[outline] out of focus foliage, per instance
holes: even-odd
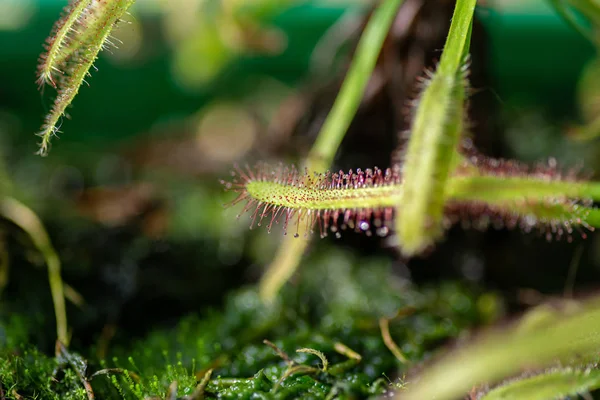
[[[51,101],[36,91],[34,72],[41,45],[65,3],[60,1],[0,0],[1,83],[0,88],[0,196],[11,196],[31,208],[44,223],[62,264],[71,339],[70,349],[55,349],[55,320],[44,259],[18,225],[0,220],[0,398],[87,399],[91,389],[98,398],[236,398],[252,394],[261,398],[366,398],[405,388],[411,375],[448,344],[470,342],[470,331],[553,298],[594,292],[600,283],[598,237],[550,243],[536,236],[507,231],[472,232],[456,228],[435,252],[409,261],[400,258],[386,241],[349,233],[317,243],[278,303],[267,309],[258,302],[255,284],[281,239],[280,232],[249,232],[247,222],[234,219],[238,210],[222,208],[230,199],[218,183],[236,161],[270,160],[295,161],[307,152],[334,99],[371,3],[331,1],[139,1],[116,34],[120,49],[103,54],[70,111],[50,158],[35,157],[35,133]],[[600,170],[596,144],[572,140],[563,127],[585,126],[581,139],[595,138],[597,70],[594,47],[576,36],[547,5],[488,1],[476,16],[472,48],[471,138],[485,154],[531,162],[554,155],[569,167],[583,161],[588,171]],[[454,1],[407,1],[388,38],[360,108],[336,157],[335,168],[384,166],[406,122],[404,111],[416,78],[440,56]],[[597,369],[590,364],[529,371],[491,388],[486,398],[530,390],[549,382],[568,395],[597,387]],[[549,24],[523,24],[515,15],[528,4]],[[330,363],[326,372],[317,354],[295,352],[303,347],[322,352]],[[294,361],[288,362],[264,341],[269,340]],[[488,387],[472,392],[483,396]]]
[[[265,309],[254,288],[246,288],[229,295],[222,311],[212,310],[200,317],[192,314],[180,320],[174,328],[158,330],[132,343],[120,340],[121,345],[108,347],[105,361],[98,360],[90,348],[84,352],[88,365],[74,353],[57,359],[49,358],[27,344],[39,326],[21,315],[7,318],[1,327],[2,356],[7,362],[0,367],[0,380],[9,395],[33,396],[36,392],[52,398],[87,398],[80,379],[88,379],[97,395],[142,399],[151,396],[169,399],[168,390],[176,390],[178,396],[191,395],[210,368],[213,372],[204,389],[205,393],[223,398],[244,398],[259,395],[263,398],[296,398],[338,396],[343,399],[381,394],[403,385],[403,381],[393,377],[397,370],[406,370],[409,364],[397,359],[383,342],[379,319],[389,317],[389,333],[409,361],[422,359],[435,347],[456,336],[466,327],[492,320],[500,312],[498,298],[449,283],[436,288],[417,289],[405,279],[390,279],[392,271],[389,261],[360,258],[338,251],[326,256],[312,256],[300,274],[298,284],[287,288],[280,302]],[[319,358],[307,353],[295,353],[300,348],[310,348],[324,353],[330,364],[324,371]],[[293,360],[293,365],[262,342],[264,338],[270,340]],[[397,313],[405,316],[394,318]]]

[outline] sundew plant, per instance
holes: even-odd
[[[340,91],[308,155],[296,166],[262,162],[248,166],[241,160],[221,182],[226,191],[238,194],[229,204],[250,215],[251,227],[263,225],[268,232],[280,223],[285,235],[259,286],[258,295],[247,301],[256,305],[256,333],[250,336],[279,360],[278,368],[254,371],[255,375],[244,379],[215,376],[212,371],[228,362],[211,353],[213,363],[189,374],[180,364],[163,376],[143,377],[132,358],[127,365],[103,368],[90,375],[83,360],[68,351],[69,339],[59,261],[39,220],[25,206],[8,197],[2,200],[0,213],[27,232],[48,261],[57,325],[56,359],[61,368],[69,370],[81,396],[95,398],[91,382],[100,377],[109,379],[113,392],[124,398],[166,398],[170,399],[235,398],[237,388],[250,398],[252,393],[263,393],[265,398],[295,398],[303,384],[321,390],[316,398],[343,398],[342,376],[360,364],[364,357],[348,345],[329,338],[314,340],[314,346],[296,349],[303,361],[299,361],[259,334],[277,324],[275,317],[284,297],[281,289],[296,272],[311,236],[342,235],[348,230],[390,238],[403,258],[417,257],[435,249],[451,226],[459,223],[469,229],[507,228],[540,233],[549,240],[585,238],[600,225],[600,211],[594,204],[600,200],[600,183],[590,180],[578,170],[561,168],[561,160],[550,158],[531,166],[518,160],[493,158],[477,150],[470,139],[468,113],[471,90],[469,83],[470,55],[476,0],[457,0],[445,44],[435,68],[425,71],[415,84],[418,94],[409,105],[408,130],[400,133],[402,148],[388,150],[392,166],[358,165],[347,171],[331,170],[334,157],[359,106],[391,25],[404,1],[384,0],[378,2],[362,33]],[[486,332],[396,383],[360,395],[364,397],[386,394],[401,399],[453,399],[468,396],[473,399],[551,399],[582,394],[600,387],[597,355],[600,348],[600,302],[595,297],[563,310],[535,309],[512,326]],[[41,128],[39,154],[48,155],[51,139],[62,129],[69,134],[67,122],[61,129],[62,118],[87,79],[94,64],[102,49],[116,45],[110,34],[133,4],[134,0],[74,0],[67,6],[49,37],[38,67],[38,85],[56,91],[55,101]],[[595,29],[600,9],[593,1],[551,1],[555,8],[582,31],[581,16]],[[388,319],[382,318],[378,323],[385,346],[402,364],[409,361],[390,337]],[[326,343],[334,361],[317,348],[320,340]],[[208,332],[202,340],[219,341]],[[5,373],[4,380],[16,381],[16,376]],[[195,389],[182,392],[181,386]],[[295,386],[285,386],[293,378]]]

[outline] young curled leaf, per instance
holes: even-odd
[[[43,155],[47,154],[51,139],[58,131],[59,120],[65,113],[66,108],[72,103],[100,51],[106,46],[112,44],[110,37],[112,30],[135,0],[79,0],[67,7],[64,15],[57,24],[48,42],[47,51],[40,59],[38,82],[41,86],[45,83],[50,83],[57,91],[57,96],[50,112],[46,117],[40,133],[41,139],[39,154]]]
[[[88,18],[88,13],[90,12],[92,0],[77,0],[65,7],[63,17],[56,22],[51,34],[47,40],[46,46],[46,52],[40,56],[38,71],[38,84],[41,89],[45,83],[57,88],[57,82],[63,74],[64,61],[72,54],[74,46],[78,41],[76,36],[81,30],[85,29],[85,22]]]

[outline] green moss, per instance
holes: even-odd
[[[458,334],[460,330],[486,318],[478,312],[477,297],[460,286],[448,284],[436,289],[420,290],[399,279],[394,279],[389,264],[382,260],[366,262],[341,253],[332,253],[329,257],[310,260],[296,285],[288,285],[279,302],[267,307],[263,305],[255,288],[243,289],[229,296],[222,312],[214,311],[204,318],[193,316],[184,319],[173,330],[158,330],[128,348],[113,349],[115,357],[107,366],[130,370],[140,377],[138,383],[125,373],[96,379],[114,384],[125,398],[165,397],[172,383],[177,381],[177,396],[192,395],[208,369],[215,369],[204,393],[224,398],[256,398],[273,399],[300,398],[326,398],[334,395],[338,398],[354,398],[382,394],[392,383],[383,377],[394,377],[407,366],[398,361],[384,344],[378,322],[379,318],[393,316],[399,309],[410,307],[416,310],[411,316],[390,322],[390,333],[410,361],[422,360],[435,345]],[[270,340],[299,366],[297,373],[287,374],[290,365],[270,347],[261,342],[265,339]],[[295,352],[300,348],[311,348],[324,353],[330,364],[327,372],[320,371],[322,361],[312,354]],[[359,362],[335,351],[337,343],[342,343],[363,357]],[[101,386],[94,380],[95,387]]]
[[[4,351],[0,353],[0,380],[5,398],[18,400],[25,398],[56,400],[80,400],[87,399],[86,392],[75,371],[71,369],[60,370],[57,360],[46,355],[33,348],[23,348],[9,352]]]
[[[27,342],[32,327],[16,316],[0,324],[0,339],[5,350],[0,353],[5,361],[0,368],[0,378],[6,395],[13,390],[20,395],[52,399],[87,399],[82,378],[90,382],[97,398],[159,399],[200,398],[198,393],[223,399],[362,398],[383,394],[393,383],[402,384],[397,378],[409,366],[396,359],[383,342],[379,325],[379,318],[394,316],[399,310],[413,309],[410,315],[390,321],[390,335],[409,361],[422,361],[440,342],[456,336],[462,329],[492,318],[480,311],[478,296],[458,285],[446,284],[436,288],[418,288],[400,278],[395,278],[389,260],[358,259],[344,252],[329,252],[329,256],[309,259],[297,283],[286,287],[278,302],[265,307],[255,287],[243,288],[229,295],[222,309],[209,311],[202,318],[196,314],[183,318],[173,329],[159,329],[140,339],[111,348],[107,360],[95,360],[90,350],[81,352],[87,360],[76,353],[63,351],[58,360],[35,349]],[[329,363],[327,370],[322,370],[323,361],[313,354],[295,352],[302,347],[323,352]],[[360,355],[360,360],[348,352],[338,351],[341,343]],[[264,344],[265,338],[274,343],[285,355]],[[212,368],[208,382],[201,383],[203,379]]]

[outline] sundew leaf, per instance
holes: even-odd
[[[584,369],[566,368],[550,370],[538,375],[511,381],[492,390],[483,396],[480,400],[502,400],[506,399],[519,400],[541,400],[562,399],[568,396],[572,396],[590,391],[594,389],[600,388],[600,371],[596,369]]]
[[[574,363],[581,359],[588,360],[595,358],[600,348],[600,332],[597,327],[600,316],[600,303],[596,298],[580,306],[578,311],[569,314],[561,313],[545,318],[543,325],[524,330],[518,325],[512,328],[494,331],[474,340],[470,344],[456,350],[424,370],[422,374],[405,390],[397,394],[396,398],[404,400],[417,400],[434,398],[438,400],[448,400],[458,398],[467,394],[471,388],[496,382],[526,370],[546,368],[558,362]]]
[[[73,51],[72,46],[77,43],[77,38],[73,37],[77,31],[84,27],[84,22],[87,17],[86,12],[90,7],[92,0],[80,0],[70,3],[64,10],[64,16],[57,21],[50,36],[47,40],[46,49],[47,51],[41,55],[38,68],[38,84],[41,88],[45,83],[50,84],[56,88],[57,84],[55,81],[57,74],[59,78],[63,73],[61,69],[64,61]]]
[[[100,51],[110,42],[109,37],[114,27],[135,0],[113,0],[99,1],[79,1],[68,8],[63,23],[59,22],[55,39],[50,41],[49,50],[40,67],[40,82],[48,81],[57,89],[58,93],[50,113],[45,117],[45,122],[39,135],[42,139],[40,146],[39,154],[46,155],[53,135],[57,134],[59,120],[65,113],[66,108],[70,105],[89,72]]]
[[[396,230],[400,249],[406,256],[412,256],[424,250],[443,234],[442,224],[446,199],[446,184],[451,172],[461,134],[463,130],[465,87],[465,75],[464,64],[469,48],[473,16],[476,0],[459,0],[456,5],[447,40],[437,70],[425,82],[423,91],[416,108],[403,167],[404,183],[403,194],[397,208]]]
[[[227,189],[240,193],[233,203],[246,202],[242,211],[251,213],[252,226],[266,224],[269,231],[277,221],[282,221],[285,231],[294,229],[298,237],[300,227],[304,227],[305,231],[318,229],[322,236],[326,236],[329,230],[338,234],[338,230],[348,228],[384,236],[391,231],[394,219],[399,217],[394,212],[403,195],[404,185],[399,168],[381,170],[377,168],[336,173],[316,174],[301,173],[294,168],[276,167],[260,164],[253,169],[243,170],[239,168],[234,171],[232,181],[222,181]],[[519,227],[526,232],[537,230],[545,234],[548,239],[566,237],[569,241],[576,230],[585,238],[586,232],[600,226],[600,211],[592,206],[594,200],[600,200],[600,183],[578,181],[572,172],[564,174],[553,168],[529,172],[510,163],[496,162],[502,167],[494,174],[468,168],[450,177],[446,186],[447,199],[443,209],[445,226],[458,221],[483,229],[490,225],[510,228]]]

